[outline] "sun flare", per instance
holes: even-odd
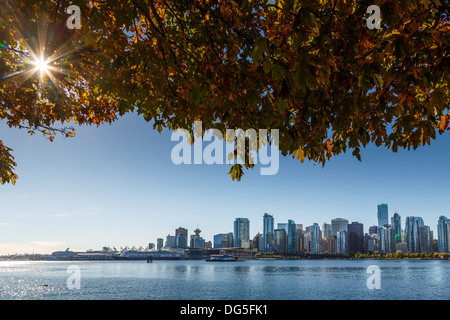
[[[48,62],[49,61],[41,58],[34,61],[33,63],[35,66],[35,70],[40,72],[41,75],[48,72],[49,67]]]

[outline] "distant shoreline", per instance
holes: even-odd
[[[243,256],[243,260],[255,260],[259,261],[282,260],[286,261],[293,260],[422,260],[420,261],[427,260],[450,260],[450,253],[436,253],[406,253],[384,254],[375,253],[371,254],[339,255],[333,254],[305,254],[288,256],[284,256],[264,254],[258,255],[251,257],[247,256]],[[47,255],[8,255],[4,256],[0,256],[0,261],[46,261],[50,262],[65,261],[140,261],[137,259],[124,260],[108,259],[60,259],[62,260],[49,259]],[[202,258],[180,258],[179,260],[191,261],[200,260],[206,260]]]

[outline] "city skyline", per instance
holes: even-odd
[[[69,247],[75,250],[95,249],[107,245],[119,247],[144,245],[173,232],[173,223],[193,231],[198,224],[206,241],[212,240],[214,234],[233,232],[233,218],[240,216],[248,217],[252,221],[250,234],[263,233],[262,215],[266,212],[272,214],[278,222],[288,223],[289,218],[304,225],[327,222],[336,217],[341,217],[364,224],[364,229],[377,224],[377,204],[389,203],[390,218],[395,211],[402,215],[402,225],[406,216],[421,216],[436,236],[438,217],[450,215],[443,199],[447,197],[445,180],[431,173],[432,168],[445,168],[449,155],[450,136],[440,136],[428,146],[415,150],[401,150],[397,153],[372,146],[362,149],[362,163],[349,154],[338,155],[323,167],[307,161],[303,163],[289,157],[280,156],[280,170],[275,176],[259,176],[259,170],[246,170],[241,182],[232,181],[227,173],[229,169],[226,165],[214,166],[203,165],[177,166],[171,162],[170,152],[175,143],[170,141],[170,131],[156,132],[151,125],[135,115],[127,115],[109,126],[95,127],[76,127],[77,136],[68,140],[58,136],[53,143],[35,135],[31,136],[22,130],[0,127],[0,132],[6,144],[13,148],[13,155],[19,159],[17,170],[19,177],[16,185],[2,185],[0,193],[0,254],[31,252],[49,252]]]

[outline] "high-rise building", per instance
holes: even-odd
[[[396,211],[391,219],[391,224],[394,230],[394,235],[395,233],[394,239],[395,243],[399,243],[402,242],[402,235],[401,222],[401,218],[400,216]]]
[[[286,223],[278,223],[277,226],[278,229],[285,229],[287,233],[288,231],[288,224]]]
[[[364,250],[367,252],[375,252],[375,243],[376,241],[375,237],[377,237],[377,235],[375,234],[366,233],[364,236]]]
[[[266,251],[261,251],[261,249],[264,249],[264,244],[265,240],[263,235],[262,234],[258,232],[253,238],[251,242],[250,247],[251,249],[255,249],[258,251],[264,252]]]
[[[337,253],[337,237],[332,235],[333,236],[329,236],[322,240],[322,252],[330,253],[333,254]]]
[[[280,253],[284,253],[287,252],[287,234],[285,229],[281,228],[279,229],[275,229],[274,232],[274,238],[275,250]]]
[[[298,251],[303,251],[304,243],[303,229],[303,225],[301,224],[297,224],[297,245]]]
[[[348,232],[348,220],[341,218],[337,218],[332,220],[331,221],[332,235],[333,235],[337,236],[337,232],[341,230],[344,230]]]
[[[234,247],[236,247],[249,248],[250,244],[250,222],[248,218],[236,218],[235,222],[234,223]]]
[[[419,227],[419,251],[422,252],[426,252],[430,253],[431,251],[431,245],[432,241],[431,240],[430,227],[425,225]]]
[[[349,248],[349,252],[352,253],[363,252],[364,250],[364,235],[363,224],[362,224],[358,222],[352,222],[352,223],[348,225]]]
[[[176,247],[183,248],[187,247],[187,239],[184,233],[179,233],[176,237]]]
[[[297,228],[295,222],[292,220],[288,220],[288,248],[287,248],[289,253],[293,253],[297,252]]]
[[[163,248],[163,244],[164,242],[163,238],[157,238],[157,250],[159,251]]]
[[[340,254],[348,254],[348,231],[346,230],[340,229],[342,230],[337,231],[337,240],[336,238],[337,244],[337,253]]]
[[[318,254],[321,253],[321,233],[319,225],[316,223],[314,223],[311,227],[311,238],[310,249],[310,253],[314,254]]]
[[[187,240],[188,238],[188,230],[186,228],[180,227],[176,229],[175,232],[175,236],[178,236],[179,234],[183,234]]]
[[[168,248],[176,247],[176,236],[167,235],[166,237],[165,246],[163,247]]]
[[[384,253],[395,253],[396,249],[395,244],[395,232],[393,228],[389,225],[385,225],[383,226],[379,226],[377,232],[378,230],[378,242],[379,252]]]
[[[382,204],[378,205],[378,213],[377,211],[378,224],[379,228],[381,226],[387,225],[389,224],[388,217],[388,205],[386,204]]]
[[[328,237],[333,235],[331,227],[331,224],[325,223],[325,221],[322,225],[322,238],[324,239]]]
[[[197,227],[194,231],[194,235],[191,235],[190,238],[190,247],[195,248],[200,248],[195,246],[195,242],[197,238],[201,238],[201,235],[200,237],[201,230]],[[198,243],[200,243],[199,241]],[[187,230],[186,231],[187,233]]]
[[[369,229],[369,235],[375,234],[376,236],[377,232],[377,226],[370,226]]]
[[[406,218],[405,227],[405,239],[408,247],[408,251],[411,252],[420,252],[420,247],[419,228],[423,226],[424,225],[423,220],[421,217],[408,217]]]
[[[193,248],[205,248],[205,240],[201,237],[195,237],[193,243]]]
[[[231,231],[230,233],[222,234],[218,234],[214,235],[214,248],[226,248],[233,247],[233,234]]]
[[[267,213],[265,213],[263,217],[263,242],[264,246],[263,248],[259,248],[259,251],[266,252],[270,252],[274,250],[274,220],[273,216]]]
[[[449,252],[450,250],[449,242],[450,238],[450,220],[446,218],[448,217],[442,216],[440,216],[438,222],[437,228],[438,234],[438,252],[444,253],[445,252]]]
[[[309,253],[311,249],[311,229],[310,227],[306,227],[305,231],[303,233],[303,251]]]

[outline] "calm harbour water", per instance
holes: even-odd
[[[446,300],[450,298],[450,261],[415,261],[399,260],[389,261],[369,260],[365,261],[343,260],[335,260],[253,261],[238,262],[170,261],[155,261],[151,264],[144,261],[80,261],[60,262],[0,261],[0,299],[5,300],[28,299],[43,300],[99,300],[141,300],[145,299],[168,300],[213,300],[217,299],[234,300],[290,300],[343,299],[347,300],[378,299],[386,300],[403,299]],[[381,289],[371,289],[367,288],[367,279],[372,275],[366,272],[369,265],[377,265],[381,271]],[[67,281],[71,274],[67,272],[69,266],[78,266],[80,273],[80,288],[68,288]]]

